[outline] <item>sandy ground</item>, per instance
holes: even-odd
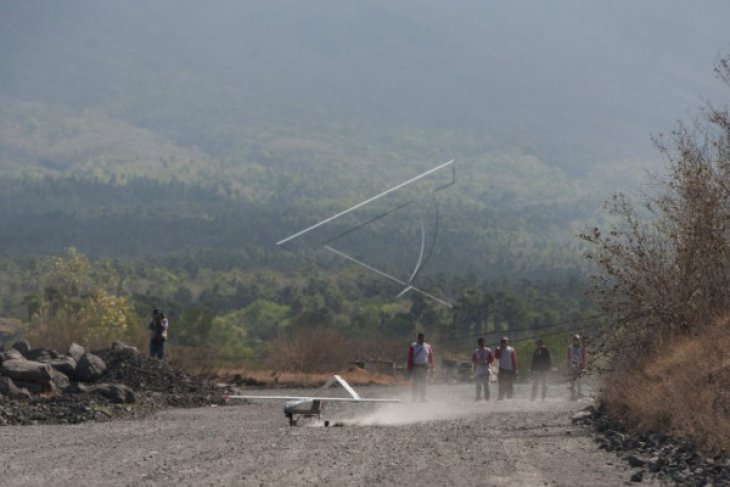
[[[495,386],[491,402],[474,403],[471,385],[431,386],[428,403],[364,404],[328,403],[326,417],[345,426],[326,428],[316,421],[292,428],[287,425],[280,402],[260,402],[223,407],[165,411],[145,420],[63,426],[0,427],[0,486],[155,485],[325,485],[368,486],[372,485],[567,486],[611,486],[628,484],[633,470],[615,455],[598,449],[588,428],[571,425],[571,415],[590,401],[567,402],[564,387],[553,386],[546,402],[521,399],[494,401]],[[373,387],[358,389],[363,397],[410,397],[408,389]],[[300,391],[253,391],[257,394],[304,394]],[[528,394],[527,386],[517,386],[516,397],[525,398]],[[651,479],[645,479],[644,485],[655,485]],[[329,395],[343,395],[341,389]]]

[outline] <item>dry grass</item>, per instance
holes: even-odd
[[[331,328],[317,328],[309,330],[304,330],[289,338],[279,338],[272,344],[269,365],[272,369],[290,372],[325,373],[347,369],[352,365],[354,361],[367,358],[385,361],[401,360],[405,361],[408,343],[395,342],[386,340],[374,341],[367,341],[348,339],[339,331]]]
[[[677,337],[667,342],[665,346],[654,353],[652,359],[648,359],[633,370],[624,370],[610,378],[604,391],[603,400],[611,415],[626,420],[630,425],[643,430],[657,430],[688,440],[709,454],[715,454],[722,451],[730,452],[730,317],[708,327],[693,337]]]
[[[192,376],[204,379],[213,379],[217,377],[218,371],[218,363],[216,351],[209,347],[189,347],[177,345],[173,346],[166,345],[165,354],[165,359],[173,366],[182,370]]]

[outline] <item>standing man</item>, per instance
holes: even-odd
[[[428,370],[434,370],[434,362],[433,351],[431,345],[425,342],[425,336],[422,332],[417,335],[417,341],[411,344],[408,351],[408,364],[407,366],[412,378],[412,398],[414,402],[419,398],[421,402],[425,402],[426,386]]]
[[[568,347],[566,359],[566,363],[569,373],[571,400],[576,401],[582,394],[581,376],[587,362],[587,357],[586,350],[581,341],[581,336],[576,334],[572,338],[572,345]]]
[[[153,318],[147,327],[151,332],[151,336],[149,348],[151,357],[155,357],[160,359],[164,359],[164,345],[167,338],[168,325],[168,320],[165,318],[163,310],[156,308],[153,311]]]
[[[531,365],[530,369],[533,376],[533,385],[531,397],[533,401],[536,399],[539,385],[542,384],[542,400],[545,400],[547,392],[547,379],[549,372],[551,369],[551,358],[549,350],[545,346],[543,339],[538,339],[536,342],[537,347],[533,353]]]
[[[476,387],[476,396],[475,401],[479,401],[482,397],[482,389],[484,394],[484,400],[488,401],[490,397],[489,383],[490,375],[490,370],[489,366],[494,362],[494,357],[491,350],[485,346],[485,340],[481,336],[478,340],[478,348],[472,353],[472,371]]]
[[[498,400],[502,400],[506,396],[509,400],[513,395],[513,383],[518,371],[517,360],[517,354],[513,347],[509,346],[509,337],[503,336],[500,341],[500,347],[495,351],[495,356],[498,361],[499,372],[498,373]]]

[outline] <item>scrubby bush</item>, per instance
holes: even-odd
[[[726,373],[729,365],[717,343],[727,343],[727,320],[717,322],[730,312],[730,115],[727,110],[708,106],[692,127],[681,125],[668,139],[658,138],[656,143],[668,162],[668,176],[657,179],[656,192],[643,195],[640,206],[620,194],[608,205],[616,224],[606,232],[597,228],[582,237],[593,246],[589,257],[596,261],[599,269],[595,291],[598,301],[609,317],[606,348],[612,372],[603,396],[609,408],[640,426],[663,428],[691,438],[707,448],[718,448],[729,436],[720,437],[718,429],[690,426],[689,416],[678,415],[677,410],[687,408],[698,423],[720,419],[730,424],[730,410],[716,409],[722,390],[712,378]],[[727,82],[730,78],[730,56],[717,63],[717,74]],[[711,340],[715,340],[711,347],[704,346]],[[697,430],[711,435],[704,438]],[[690,375],[689,368],[698,368]]]

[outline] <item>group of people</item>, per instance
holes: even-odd
[[[498,400],[513,398],[514,382],[518,373],[518,363],[517,352],[509,343],[509,337],[503,336],[494,351],[487,347],[484,337],[477,338],[477,347],[471,355],[472,373],[476,390],[475,401],[490,400],[490,380],[493,364],[497,365]],[[408,350],[407,367],[412,379],[412,401],[425,401],[428,372],[435,369],[433,347],[425,341],[425,334],[419,333],[416,341],[411,344]],[[566,364],[569,375],[571,400],[575,400],[582,395],[581,376],[587,364],[588,336],[574,335],[566,356]],[[548,376],[552,366],[551,355],[542,339],[538,339],[533,353],[530,370],[533,379],[531,400],[535,400],[540,390],[543,401],[546,397],[548,388]],[[163,359],[169,324],[162,309],[154,308],[153,317],[148,326],[150,333],[150,341],[149,348],[150,356]]]
[[[517,352],[509,343],[509,338],[503,335],[498,346],[493,351],[486,346],[485,338],[480,337],[477,341],[477,347],[471,355],[472,373],[476,390],[475,401],[490,400],[490,390],[489,386],[492,365],[497,364],[498,400],[513,398],[514,382],[518,373],[518,363]],[[417,341],[409,345],[407,367],[412,379],[412,401],[425,401],[428,371],[435,368],[433,349],[425,340],[424,333],[418,333]],[[581,377],[587,364],[588,336],[574,335],[566,355],[566,365],[569,375],[571,400],[575,400],[582,395]],[[547,397],[548,377],[553,365],[551,355],[543,339],[537,339],[530,366],[532,380],[531,400],[535,400],[540,392],[542,400]]]

